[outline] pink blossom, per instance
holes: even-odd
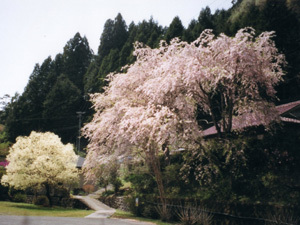
[[[4,167],[4,168],[10,163],[6,160],[1,162],[0,161],[0,166]]]
[[[243,118],[245,124],[259,118],[266,125],[277,116],[274,106],[270,100],[276,99],[276,92],[274,87],[280,82],[284,73],[281,66],[285,64],[284,56],[279,54],[272,39],[274,32],[265,32],[256,37],[254,29],[246,28],[238,31],[235,37],[229,37],[222,33],[218,38],[214,36],[211,30],[205,30],[196,41],[189,43],[181,41],[177,38],[173,39],[169,45],[162,40],[158,49],[152,49],[140,43],[135,43],[136,62],[128,66],[125,73],[109,74],[109,85],[102,94],[95,94],[91,96],[95,111],[93,120],[83,128],[83,133],[90,141],[85,168],[91,176],[97,163],[105,162],[114,155],[136,154],[141,155],[151,153],[153,157],[162,152],[165,145],[172,149],[184,148],[192,149],[197,147],[197,143],[201,135],[201,130],[197,123],[196,110],[198,108],[211,117],[218,132],[231,132],[233,117]]]

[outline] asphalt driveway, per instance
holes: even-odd
[[[24,216],[14,216],[0,215],[0,225],[150,225],[153,223],[140,222],[131,220],[115,219],[98,218],[96,219],[88,218],[54,217],[46,217]]]

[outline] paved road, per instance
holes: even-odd
[[[131,220],[113,219],[99,218],[95,219],[87,218],[82,218],[60,217],[49,217],[19,216],[12,216],[0,215],[0,225],[148,225],[153,223],[140,222]]]

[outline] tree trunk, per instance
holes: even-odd
[[[165,196],[165,193],[161,171],[159,158],[156,153],[155,155],[155,150],[151,149],[148,153],[147,156],[149,164],[153,171],[157,185],[159,193],[159,197],[162,205],[161,212],[161,216],[163,220],[168,220],[167,204]]]
[[[51,192],[51,186],[47,183],[44,184],[46,191],[46,195],[49,201],[50,208],[51,207],[52,207]]]

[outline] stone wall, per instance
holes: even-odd
[[[129,204],[125,197],[120,196],[116,196],[112,195],[114,196],[100,197],[99,200],[100,201],[109,206],[115,209],[119,209],[125,211],[130,211]]]

